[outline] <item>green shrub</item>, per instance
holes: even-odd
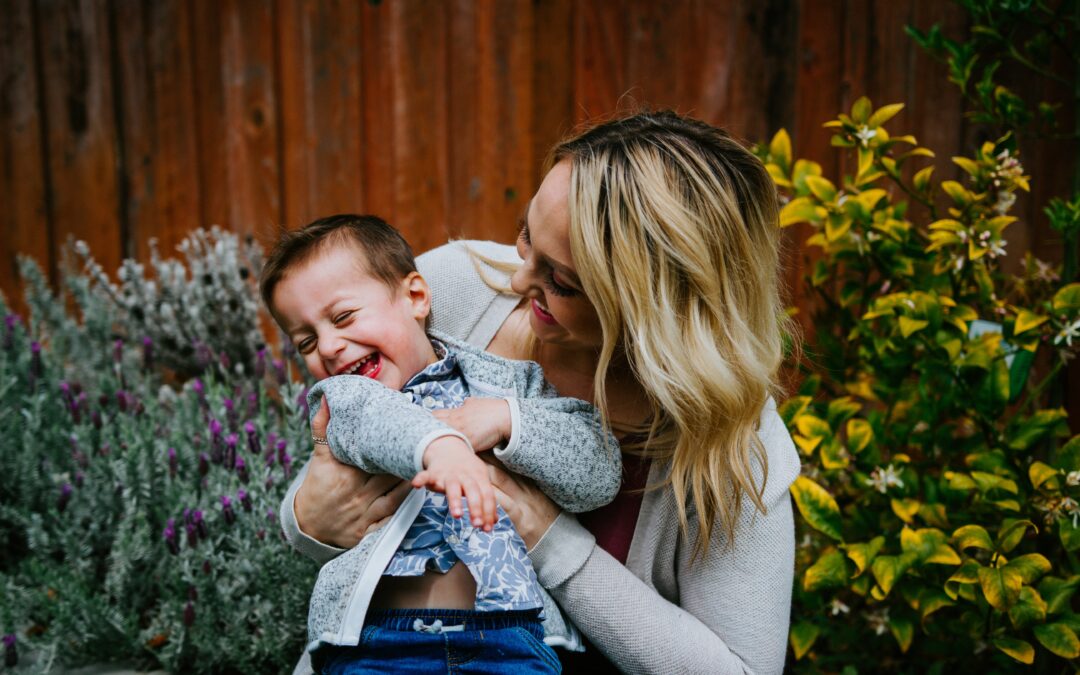
[[[1011,137],[983,145],[973,156],[952,158],[966,175],[964,182],[933,180],[933,167],[904,172],[908,164],[933,155],[910,136],[892,135],[884,127],[903,107],[891,104],[875,110],[865,97],[827,126],[835,131],[831,144],[851,153],[856,171],[834,183],[814,161],[794,160],[788,135],[781,130],[761,153],[785,198],[780,225],[808,223],[814,231],[807,244],[818,253],[809,274],[814,334],[808,340],[808,365],[801,389],[781,410],[803,457],[804,471],[791,490],[799,513],[798,569],[790,643],[796,672],[883,672],[907,670],[985,672],[1038,661],[1058,669],[1080,656],[1080,617],[1073,610],[1073,596],[1080,583],[1080,436],[1069,439],[1065,410],[1046,406],[1046,388],[1080,347],[1080,283],[1062,283],[1055,268],[1027,255],[1022,276],[1010,276],[1000,269],[1015,191],[1029,189]]]
[[[88,257],[85,272],[67,275],[65,297],[53,296],[35,264],[23,262],[32,316],[28,327],[0,302],[5,321],[0,341],[0,618],[8,664],[34,673],[55,665],[119,662],[180,672],[268,672],[288,670],[303,647],[306,606],[316,567],[290,551],[282,537],[275,512],[296,465],[293,457],[309,448],[300,383],[292,383],[287,365],[272,359],[261,343],[250,265],[234,235],[199,231],[186,242],[190,273],[177,261],[155,261],[158,277],[148,281],[136,264],[126,261],[120,287],[113,287]],[[162,318],[173,310],[185,318],[171,322]]]

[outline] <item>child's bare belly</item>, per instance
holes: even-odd
[[[457,609],[472,610],[475,605],[476,584],[464,563],[458,562],[445,574],[430,572],[418,577],[383,576],[377,586],[370,604],[371,609]]]

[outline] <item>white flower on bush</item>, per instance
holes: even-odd
[[[993,211],[999,215],[1004,215],[1011,209],[1017,198],[1014,193],[1002,190],[997,192],[997,199],[992,208]]]
[[[1066,476],[1066,485],[1072,487],[1080,485],[1080,470],[1078,470],[1069,472]]]
[[[1071,323],[1065,324],[1055,337],[1053,341],[1054,345],[1059,345],[1064,342],[1066,346],[1072,348],[1073,340],[1080,338],[1080,319]]]
[[[871,129],[867,126],[863,124],[855,134],[856,138],[858,139],[861,146],[868,147],[869,141],[877,136],[877,129]]]
[[[830,604],[830,612],[833,617],[841,614],[847,615],[850,611],[850,607],[837,598],[833,598]]]
[[[886,633],[888,629],[889,612],[887,607],[882,608],[871,612],[864,612],[863,616],[876,635],[882,635]]]
[[[890,487],[903,487],[904,485],[897,469],[890,463],[887,467],[883,468],[879,466],[873,470],[867,484],[884,495]]]

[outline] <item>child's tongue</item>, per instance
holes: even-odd
[[[357,371],[360,376],[373,377],[378,370],[381,362],[381,354],[377,353],[362,364],[361,368]]]

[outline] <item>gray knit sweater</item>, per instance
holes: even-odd
[[[687,538],[680,533],[678,511],[672,490],[665,488],[645,493],[625,567],[596,545],[594,537],[571,515],[563,513],[530,552],[539,580],[582,632],[623,672],[637,673],[780,673],[784,665],[794,567],[794,524],[788,489],[799,473],[799,457],[785,427],[771,401],[762,412],[759,434],[768,456],[768,479],[763,497],[767,512],[763,515],[748,505],[739,518],[734,545],[729,547],[721,528],[715,526],[707,555],[692,560],[692,541],[697,535],[694,514],[689,514],[690,531]],[[484,283],[466,250],[467,246],[490,258],[512,261],[517,259],[512,247],[486,242],[455,242],[421,255],[417,264],[433,290],[432,327],[482,347],[488,344],[519,299],[494,292]],[[292,507],[293,487],[281,515],[287,535],[299,550],[316,559],[332,557],[341,550],[321,544],[299,532]],[[667,467],[655,462],[648,483],[658,483]],[[507,281],[495,271],[486,270],[489,279]]]

